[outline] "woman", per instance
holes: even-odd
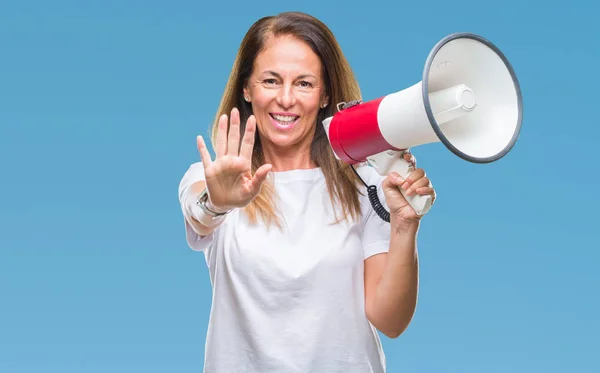
[[[202,161],[190,166],[180,183],[179,196],[185,220],[187,242],[191,248],[205,253],[213,289],[213,299],[206,343],[205,372],[345,372],[385,372],[385,360],[377,330],[392,338],[399,336],[409,324],[416,306],[418,281],[417,235],[420,219],[403,197],[399,188],[423,195],[435,193],[423,170],[417,168],[406,181],[395,174],[382,179],[368,166],[357,167],[357,174],[347,165],[335,159],[321,124],[323,119],[333,115],[336,103],[360,99],[360,91],[349,66],[330,30],[317,19],[303,13],[285,13],[256,21],[243,40],[221,102],[212,132],[216,157],[213,161],[201,136],[197,144]],[[361,179],[370,185],[378,185],[380,196],[390,213],[390,223],[379,218],[370,206]]]

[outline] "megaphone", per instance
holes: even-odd
[[[520,87],[515,72],[504,54],[493,44],[481,36],[471,33],[453,33],[441,39],[430,52],[427,58],[420,82],[404,89],[367,102],[360,100],[348,103],[342,102],[337,104],[337,112],[322,122],[331,147],[336,157],[352,165],[367,162],[383,177],[394,171],[406,179],[413,170],[409,163],[403,159],[404,152],[413,147],[429,143],[441,142],[453,153],[464,160],[476,163],[487,163],[497,161],[508,153],[514,146],[521,129],[523,104]],[[431,196],[414,195],[405,197],[418,215],[425,215],[432,205]],[[370,201],[380,217],[389,222],[389,213],[381,211],[381,206],[376,199],[376,192],[371,188],[369,192]]]

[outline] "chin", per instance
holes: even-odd
[[[298,137],[291,134],[270,133],[264,138],[263,143],[265,139],[269,144],[274,145],[280,147],[289,147],[294,145],[298,143],[300,139]]]

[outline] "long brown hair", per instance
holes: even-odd
[[[239,108],[242,134],[245,129],[246,121],[252,113],[251,104],[243,100],[243,89],[252,73],[254,62],[258,54],[263,50],[266,40],[271,36],[293,36],[307,43],[322,62],[325,95],[329,98],[329,105],[320,109],[317,118],[319,124],[326,118],[333,115],[338,103],[360,99],[360,89],[349,64],[344,56],[334,35],[326,25],[314,17],[300,12],[286,12],[273,16],[268,16],[260,19],[251,26],[241,43],[236,57],[212,127],[212,141],[215,145],[218,128],[218,118],[224,113],[229,114],[234,107]],[[323,172],[334,211],[338,211],[335,206],[340,206],[342,215],[336,221],[346,220],[350,217],[355,220],[361,213],[359,200],[358,179],[347,163],[337,160],[331,150],[326,134],[322,125],[316,125],[314,136],[311,146],[311,158]],[[267,178],[258,196],[244,209],[250,220],[254,224],[259,216],[268,224],[281,226],[277,214],[274,199],[274,189]],[[264,162],[261,143],[257,132],[252,160],[252,172],[256,171]]]

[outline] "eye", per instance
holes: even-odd
[[[267,78],[269,79],[264,79],[263,82],[264,84],[271,85],[276,84],[276,80],[273,78]]]
[[[305,81],[300,81],[299,83],[302,88],[309,88],[313,87],[312,83]]]

